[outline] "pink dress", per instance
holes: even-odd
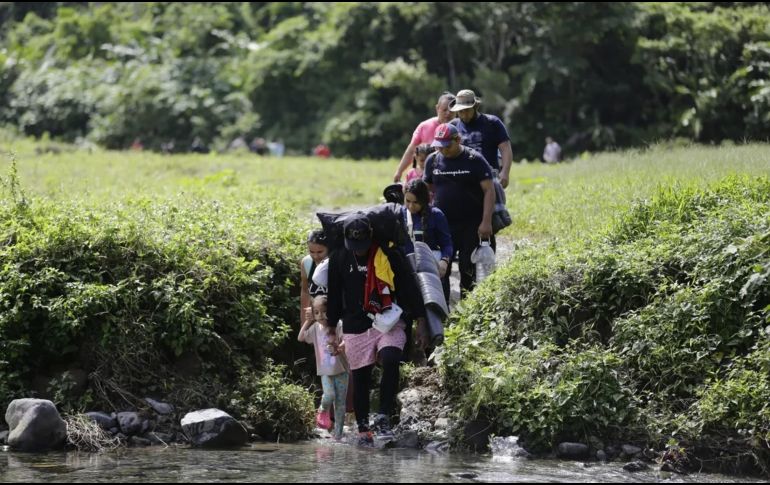
[[[422,178],[423,174],[423,172],[418,170],[417,168],[412,168],[407,174],[406,178],[406,182],[408,183],[412,180],[415,179]]]

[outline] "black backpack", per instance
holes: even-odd
[[[386,248],[393,242],[398,249],[408,240],[408,236],[401,212],[401,205],[394,203],[385,203],[358,211],[352,211],[341,213],[317,213],[327,239],[328,247],[330,251],[344,246],[344,224],[348,217],[358,212],[365,214],[368,218],[373,230],[373,238],[380,247]]]

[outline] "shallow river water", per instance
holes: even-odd
[[[298,444],[254,444],[238,450],[224,451],[199,450],[180,447],[158,448],[133,448],[105,454],[67,453],[28,454],[5,451],[0,453],[0,482],[293,482],[460,482],[624,482],[713,483],[759,481],[751,479],[706,474],[678,475],[657,471],[654,466],[648,471],[630,473],[622,470],[623,463],[603,464],[545,460],[503,459],[490,456],[452,453],[440,454],[404,449],[379,450],[325,442],[305,442]]]

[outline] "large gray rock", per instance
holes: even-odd
[[[213,408],[191,412],[185,415],[181,421],[182,429],[193,446],[211,448],[236,447],[244,445],[248,438],[247,430],[238,422],[228,414],[221,410]]]
[[[60,448],[64,446],[67,434],[66,426],[54,404],[50,400],[32,399],[19,399],[11,402],[6,411],[5,418],[10,427],[8,439],[8,445],[15,449],[22,451],[41,451]]]

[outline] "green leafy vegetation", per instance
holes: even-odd
[[[562,441],[590,441],[590,437],[644,443],[661,448],[671,439],[721,464],[736,465],[736,457],[763,470],[768,466],[770,431],[770,380],[768,372],[770,328],[770,291],[765,283],[770,265],[770,179],[732,176],[703,189],[686,184],[662,187],[648,200],[638,202],[606,230],[562,251],[542,247],[521,251],[471,296],[453,316],[440,366],[462,420],[488,420],[496,434],[520,434],[534,449],[550,449]]]
[[[296,262],[301,257],[302,225],[295,222],[294,213],[271,202],[233,205],[182,195],[165,199],[129,198],[118,203],[56,202],[39,199],[21,205],[11,184],[5,184],[6,195],[0,202],[0,341],[3,358],[0,367],[0,388],[3,404],[31,390],[36,376],[55,376],[58,370],[74,365],[88,373],[89,392],[74,395],[66,378],[50,380],[60,405],[71,410],[96,405],[111,408],[136,405],[136,396],[155,394],[166,396],[182,409],[229,402],[233,383],[248,376],[269,381],[277,389],[291,388],[283,373],[266,364],[270,355],[283,357],[281,349],[296,315]],[[298,438],[302,432],[286,430],[281,433],[284,439]],[[287,426],[305,429],[307,422],[298,420]],[[281,394],[277,397],[292,399],[296,396]]]

